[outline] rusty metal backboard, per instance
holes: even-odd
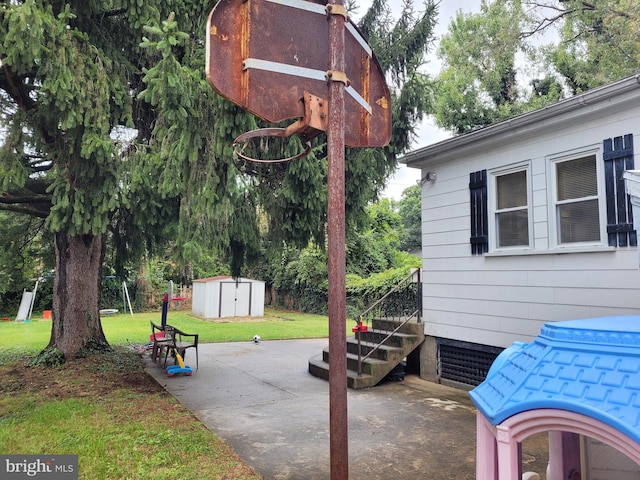
[[[221,0],[210,13],[208,21],[206,75],[211,86],[221,95],[266,121],[274,123],[300,117],[304,114],[301,102],[305,91],[322,98],[328,98],[328,23],[324,4],[305,0]],[[371,147],[384,146],[389,142],[391,133],[391,111],[390,94],[381,68],[375,56],[353,23],[348,21],[345,33],[345,73],[348,81],[345,98],[345,144],[354,147]]]

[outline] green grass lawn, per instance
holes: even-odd
[[[116,347],[113,352],[89,356],[54,367],[28,366],[23,361],[0,366],[0,451],[4,454],[31,455],[49,455],[70,454],[78,456],[78,478],[82,480],[145,480],[149,479],[258,480],[259,476],[219,439],[146,373],[138,354],[131,348]]]
[[[250,341],[254,335],[259,335],[262,340],[306,338],[320,338],[328,336],[328,318],[324,316],[266,308],[264,317],[249,317],[221,319],[217,321],[209,321],[196,317],[186,310],[170,310],[167,317],[167,322],[185,332],[199,334],[199,341],[204,343],[219,342]],[[0,352],[19,350],[36,353],[45,347],[49,341],[51,330],[51,321],[43,319],[41,314],[35,314],[30,322],[0,321]],[[160,312],[149,312],[145,313],[103,315],[101,319],[106,338],[111,345],[139,345],[147,343],[151,332],[150,320],[158,324],[162,321]],[[351,335],[352,322],[347,322],[347,332]]]
[[[105,335],[115,351],[69,362],[57,367],[28,366],[28,362],[48,344],[52,324],[38,313],[28,322],[0,321],[0,452],[7,454],[76,454],[79,460],[79,478],[85,480],[123,479],[149,479],[258,480],[256,473],[145,372],[138,353],[126,345],[143,345],[149,341],[150,321],[160,324],[161,312],[105,315],[101,319]],[[171,310],[167,322],[188,333],[198,333],[200,342],[250,341],[258,334],[263,340],[328,337],[328,318],[323,316],[265,308],[265,317],[247,317],[208,321],[195,317],[188,311]],[[346,327],[349,334],[353,322],[348,321]]]

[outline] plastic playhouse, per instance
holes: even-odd
[[[477,409],[477,451],[476,480],[511,480],[525,478],[545,478],[549,480],[623,480],[640,478],[640,316],[621,316],[559,322],[545,324],[539,336],[530,344],[516,342],[500,354],[492,366],[484,382],[469,393]],[[548,432],[549,446],[549,460],[546,475],[522,471],[521,444],[525,439],[542,432]]]

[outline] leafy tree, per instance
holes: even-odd
[[[640,4],[633,0],[604,0],[596,2],[587,2],[580,0],[499,0],[493,1],[483,0],[479,14],[458,13],[441,42],[439,53],[445,65],[438,78],[438,101],[436,107],[436,121],[438,125],[459,134],[517,115],[559,100],[569,94],[576,94],[638,72],[640,68],[640,44],[637,34],[640,23]],[[557,39],[547,45],[538,45],[547,32],[557,33]]]
[[[567,0],[562,2],[552,2],[536,1],[527,2],[536,14],[538,21],[536,25],[537,31],[555,27],[559,33],[560,41],[547,52],[548,58],[573,94],[579,93],[600,85],[611,82],[640,71],[640,44],[637,33],[640,28],[640,4],[633,0],[601,0],[597,2],[588,2],[577,0]]]
[[[399,236],[402,226],[401,219],[398,213],[393,210],[392,201],[388,199],[381,199],[380,201],[367,207],[369,223],[367,227],[356,232],[351,232],[347,239],[347,272],[356,274],[362,277],[367,277],[373,273],[382,271],[394,266],[395,259],[394,255],[399,245]]]
[[[483,0],[481,4],[481,12],[477,14],[466,14],[459,11],[449,27],[449,31],[440,41],[439,54],[444,63],[439,79],[438,100],[436,110],[436,120],[440,126],[452,129],[459,133],[491,123],[501,118],[512,115],[518,99],[516,80],[515,58],[523,43],[519,41],[521,26],[525,18],[519,2],[504,0],[490,2]]]
[[[464,13],[459,11],[449,27],[448,33],[442,38],[439,49],[439,56],[443,62],[443,68],[438,77],[438,99],[435,110],[436,123],[441,127],[459,134],[500,121],[560,99],[564,93],[562,87],[549,68],[544,68],[544,61],[538,65],[544,77],[531,79],[529,86],[518,84],[518,76],[523,73],[524,64],[516,62],[519,57],[533,63],[537,53],[530,41],[534,33],[532,24],[534,20],[530,11],[524,10],[521,0],[482,0],[480,12],[476,14]]]
[[[414,185],[404,190],[402,194],[401,199],[398,203],[398,211],[401,218],[403,228],[400,237],[400,249],[407,251],[419,251],[422,247],[422,222],[421,217],[422,213],[421,190],[419,185]]]
[[[52,270],[54,260],[52,251],[49,247],[50,236],[44,227],[44,220],[16,213],[0,211],[0,225],[2,225],[2,234],[0,238],[0,303],[2,307],[2,314],[8,315],[17,312],[22,295],[24,289],[33,290],[35,281],[44,273]],[[40,287],[34,308],[50,307],[50,298],[43,295],[43,291]]]
[[[410,268],[418,267],[421,261],[419,257],[398,251],[399,239],[403,230],[401,216],[395,210],[394,202],[387,199],[382,200],[367,207],[368,226],[360,230],[349,232],[347,240],[347,286],[349,297],[349,309],[362,310],[368,303],[376,300],[388,292],[398,281],[407,276]],[[278,259],[270,263],[271,268],[261,278],[271,278],[271,282],[277,292],[275,301],[288,308],[295,308],[318,313],[326,313],[328,284],[327,261],[326,251],[313,243],[302,249],[286,248]]]

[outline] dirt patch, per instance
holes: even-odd
[[[39,392],[46,391],[48,396],[56,398],[97,398],[123,388],[127,388],[139,393],[155,393],[164,391],[162,387],[150,376],[143,369],[141,360],[135,355],[127,354],[125,358],[117,354],[103,354],[75,360],[56,367],[29,366],[24,362],[6,367],[0,367],[0,394]]]
[[[184,478],[255,480],[259,478],[223,441],[214,435],[146,372],[141,354],[133,349],[125,348],[113,352],[93,355],[54,367],[28,366],[28,360],[21,360],[16,364],[0,366],[0,409],[7,404],[0,415],[0,424],[6,418],[12,419],[17,438],[25,431],[30,437],[31,445],[61,444],[71,437],[79,445],[84,443],[76,428],[85,424],[69,425],[63,423],[50,431],[42,431],[34,437],[21,423],[20,411],[26,403],[34,410],[42,405],[76,399],[82,400],[82,405],[97,406],[83,414],[81,406],[76,413],[75,402],[66,403],[72,419],[77,412],[79,422],[86,422],[90,435],[99,436],[105,444],[106,459],[102,454],[102,449],[89,448],[82,456],[86,466],[81,478],[102,479],[105,471],[114,472],[111,478],[177,478],[176,471]],[[9,453],[25,453],[14,449],[33,447],[18,445]],[[162,418],[161,424],[149,423],[152,418]]]

